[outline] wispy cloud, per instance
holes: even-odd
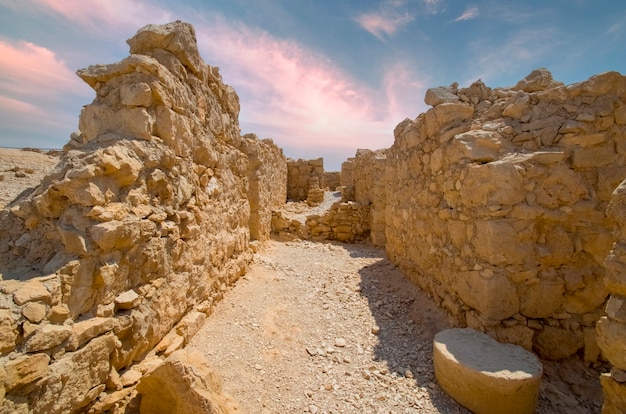
[[[421,85],[416,74],[396,67],[389,69],[384,84],[378,87],[361,84],[335,66],[326,58],[295,42],[278,39],[266,33],[241,25],[232,25],[222,21],[200,26],[197,31],[200,49],[206,60],[220,66],[226,82],[234,86],[241,98],[241,122],[244,132],[261,132],[274,139],[281,146],[310,152],[316,150],[330,154],[340,154],[343,159],[353,155],[356,148],[377,148],[389,146],[393,141],[392,131],[396,124],[405,117],[417,113],[406,100],[424,96],[422,91],[416,91]],[[246,126],[253,129],[245,131]]]
[[[148,23],[158,24],[165,23],[173,19],[173,13],[154,4],[138,0],[97,0],[93,1],[75,0],[34,0],[43,6],[50,9],[63,16],[69,20],[83,27],[87,27],[99,34],[104,34],[108,37],[119,37],[119,33],[110,30],[136,30]]]
[[[400,29],[415,19],[415,15],[407,10],[407,2],[404,0],[387,0],[380,4],[376,11],[359,14],[353,19],[364,29],[384,42],[386,36],[392,36]],[[427,0],[429,2],[438,0]]]
[[[462,14],[453,20],[454,22],[458,22],[471,20],[474,19],[479,16],[479,11],[478,7],[474,6],[470,6],[466,8],[466,9]]]
[[[68,68],[64,62],[58,59],[54,52],[45,48],[32,43],[23,41],[11,42],[0,40],[0,56],[4,57],[0,61],[0,90],[19,96],[40,96],[47,93],[53,94],[70,93],[83,93],[86,89],[73,71]]]

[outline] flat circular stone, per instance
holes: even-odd
[[[434,361],[435,375],[441,388],[460,404],[478,414],[501,413],[513,414],[534,413],[538,396],[543,367],[537,356],[519,346],[510,344],[502,344],[485,334],[469,328],[455,328],[439,332],[434,339]]]

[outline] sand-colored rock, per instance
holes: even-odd
[[[542,365],[536,356],[520,347],[515,345],[499,343],[487,335],[468,328],[464,329],[455,328],[443,331],[435,335],[433,356],[436,378],[442,389],[462,405],[478,414],[497,413],[534,413],[542,375]]]
[[[183,413],[218,414],[231,412],[228,403],[221,394],[221,386],[215,375],[208,366],[202,354],[196,351],[190,351],[181,350],[175,352],[166,359],[161,366],[142,378],[137,388],[141,396],[140,412],[153,414],[178,412]]]
[[[178,345],[167,348],[169,354],[189,340],[213,305],[220,300],[229,285],[245,273],[252,256],[249,244],[252,232],[258,240],[269,237],[271,208],[286,198],[286,167],[283,152],[270,141],[261,141],[255,136],[241,137],[238,120],[239,101],[234,89],[224,84],[218,68],[205,64],[199,56],[193,26],[180,22],[145,26],[129,42],[132,54],[118,63],[91,66],[76,73],[97,92],[94,101],[83,108],[78,121],[79,128],[61,152],[57,168],[43,179],[40,185],[10,204],[10,208],[0,210],[0,274],[0,300],[5,308],[0,311],[0,366],[25,354],[44,351],[53,359],[46,374],[38,380],[38,387],[21,386],[19,399],[9,388],[0,411],[75,412],[92,405],[108,385],[111,371],[124,372],[148,355],[191,310],[203,309],[181,325]],[[131,393],[120,393],[105,400],[107,406],[130,403]],[[248,184],[258,178],[256,188]]]

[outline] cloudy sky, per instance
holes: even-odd
[[[93,64],[118,62],[129,54],[126,40],[145,24],[183,20],[195,25],[200,53],[206,62],[220,68],[224,81],[235,88],[241,99],[240,125],[243,133],[255,132],[260,138],[272,138],[291,158],[325,158],[326,170],[338,170],[342,161],[354,155],[357,148],[385,148],[393,143],[393,128],[406,117],[413,118],[427,109],[423,101],[426,88],[458,82],[463,87],[480,78],[489,86],[512,86],[536,67],[547,67],[556,79],[569,83],[581,81],[592,75],[611,70],[626,74],[626,0],[479,0],[471,2],[456,0],[0,0],[0,147],[62,148],[76,128],[81,107],[91,102],[96,94],[75,75],[76,70]]]

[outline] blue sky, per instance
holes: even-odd
[[[480,78],[491,87],[513,85],[537,67],[547,67],[556,79],[569,84],[612,69],[626,75],[626,0],[482,0],[470,2],[453,0],[0,0],[0,146],[62,148],[77,127],[80,108],[93,100],[95,93],[74,74],[76,70],[92,64],[117,62],[128,55],[126,40],[145,24],[183,20],[195,25],[200,52],[206,63],[220,67],[224,81],[237,89],[241,103],[240,122],[243,134],[253,132],[261,138],[272,138],[291,158],[325,158],[326,170],[338,170],[342,161],[354,155],[357,148],[385,148],[393,143],[393,128],[406,117],[413,118],[427,109],[423,101],[426,88],[458,82],[463,87]]]

